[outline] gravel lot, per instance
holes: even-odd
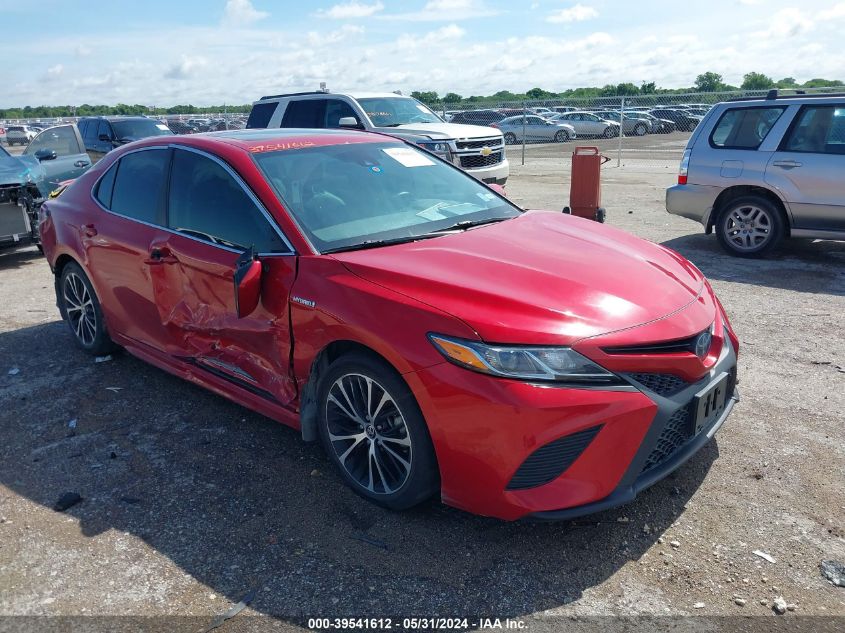
[[[170,620],[161,630],[199,630],[247,596],[249,606],[219,630],[241,630],[255,614],[274,617],[262,625],[294,630],[308,616],[498,616],[524,619],[534,630],[554,630],[575,617],[611,615],[753,615],[773,617],[773,600],[781,595],[795,610],[778,617],[837,616],[841,619],[803,620],[814,630],[843,630],[845,591],[824,580],[818,566],[825,559],[845,560],[845,316],[845,242],[793,242],[768,261],[730,259],[695,223],[665,214],[662,191],[674,179],[676,147],[665,161],[628,159],[623,169],[605,167],[603,196],[610,223],[685,254],[711,279],[741,339],[740,373],[742,401],[716,438],[675,475],[647,491],[626,507],[562,524],[507,523],[471,516],[433,502],[400,515],[367,504],[342,483],[317,445],[305,445],[295,432],[123,354],[100,364],[75,349],[55,307],[50,270],[35,249],[0,252],[0,412],[0,615],[99,615],[196,616],[197,620]],[[568,145],[531,146],[526,167],[519,166],[519,148],[509,148],[514,172],[507,188],[514,201],[531,208],[560,208],[568,201]],[[44,630],[48,620],[0,620],[0,631]],[[85,500],[61,514],[51,508],[67,490],[80,493]]]

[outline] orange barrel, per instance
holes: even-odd
[[[601,206],[600,166],[609,159],[601,155],[598,147],[576,147],[572,157],[571,183],[570,190],[570,204],[564,211],[583,218],[604,222],[605,211]]]

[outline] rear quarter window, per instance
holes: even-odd
[[[270,103],[259,103],[254,105],[251,111],[246,124],[246,128],[251,129],[260,129],[267,128],[274,112],[278,104],[275,101]]]
[[[757,108],[731,108],[726,110],[719,119],[710,136],[709,142],[712,147],[724,149],[743,149],[756,150],[766,137],[785,109],[785,107],[759,107]]]

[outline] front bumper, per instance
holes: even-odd
[[[501,162],[491,166],[476,168],[463,168],[467,173],[484,182],[490,184],[495,184],[504,185],[509,177],[509,161],[505,157]]]
[[[670,186],[666,191],[666,209],[671,214],[678,215],[699,222],[706,228],[716,199],[721,190],[719,187],[701,185],[688,184]]]
[[[735,372],[736,354],[727,336],[718,360],[707,374],[670,397],[664,397],[631,379],[630,386],[599,389],[570,389],[492,378],[445,363],[405,376],[413,390],[428,424],[441,472],[443,502],[477,514],[512,520],[528,516],[543,520],[561,520],[598,511],[629,502],[641,491],[667,476],[700,450],[724,423],[738,398],[735,391],[721,416],[696,436],[687,438],[656,464],[652,455],[669,424],[690,407],[695,395],[725,372]],[[540,448],[567,436],[597,430],[584,449],[564,471],[547,483],[526,489],[508,489],[519,469]]]

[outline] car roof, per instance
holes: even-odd
[[[329,92],[316,91],[312,92],[306,92],[282,94],[272,95],[261,97],[261,101],[293,97],[319,97],[346,96],[354,99],[371,98],[399,98],[412,99],[407,95],[402,95],[390,92],[345,91]]]
[[[252,153],[317,146],[325,146],[356,143],[404,143],[399,139],[388,135],[355,130],[327,129],[271,128],[273,129],[254,129],[230,130],[179,136],[153,137],[140,141],[141,144],[160,144],[164,138],[168,144],[209,149],[219,142]]]

